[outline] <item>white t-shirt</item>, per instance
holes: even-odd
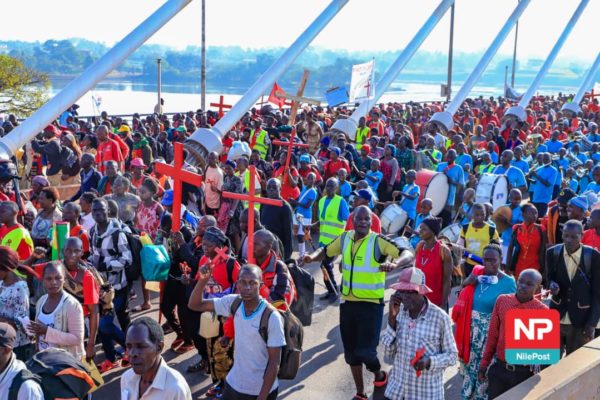
[[[51,328],[56,328],[54,323],[55,319],[55,316],[57,312],[62,306],[66,296],[63,295],[60,300],[58,304],[52,312],[48,314],[45,313],[43,309],[44,303],[38,316],[37,317],[37,321]],[[41,335],[38,339],[38,344],[39,350],[44,350],[48,348],[52,347],[52,345],[45,341],[45,335]]]
[[[249,395],[256,396],[260,393],[268,360],[267,346],[273,348],[286,345],[283,327],[283,319],[278,312],[273,312],[269,318],[268,331],[268,341],[266,345],[258,330],[262,314],[266,307],[266,300],[262,299],[260,304],[251,316],[245,316],[244,303],[240,305],[234,317],[235,335],[234,339],[235,343],[234,361],[233,366],[226,378],[227,383],[237,392]],[[217,314],[221,316],[230,316],[231,305],[238,295],[228,295],[221,298],[212,299]],[[278,387],[279,383],[276,378],[270,392]]]

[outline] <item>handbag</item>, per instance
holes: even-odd
[[[215,313],[211,312],[203,312],[200,317],[200,321],[199,334],[202,338],[207,339],[213,338],[219,336],[220,327],[220,323],[219,319]]]
[[[167,281],[168,275],[171,265],[171,261],[168,253],[164,245],[143,245],[140,255],[140,258],[142,270],[142,275],[146,281]]]

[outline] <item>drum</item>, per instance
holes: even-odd
[[[462,228],[460,224],[458,223],[454,223],[441,230],[438,236],[439,237],[446,237],[452,243],[457,243],[460,237],[460,233]]]
[[[506,205],[508,201],[508,181],[505,175],[486,174],[481,176],[476,189],[476,202],[481,204],[490,202],[492,204],[494,211],[500,207]]]
[[[412,251],[414,254],[414,249],[409,240],[409,238],[403,236],[399,236],[391,240],[401,249],[406,249]]]
[[[494,212],[491,218],[494,223],[496,224],[496,228],[501,235],[503,232],[511,227],[510,223],[512,218],[512,211],[510,207],[506,205],[500,207],[496,210]],[[502,216],[504,218],[498,218]],[[504,222],[508,220],[508,223]]]
[[[394,234],[398,233],[402,229],[403,229],[408,219],[408,215],[400,206],[396,204],[392,204],[385,208],[383,212],[380,217],[381,221],[381,226],[384,232],[388,234]]]
[[[419,170],[417,174],[415,183],[420,187],[419,205],[424,198],[431,198],[433,205],[431,212],[433,216],[439,215],[443,210],[447,202],[450,188],[447,177],[444,173],[427,170]]]

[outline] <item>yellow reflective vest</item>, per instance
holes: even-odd
[[[369,136],[370,130],[367,126],[363,128],[358,128],[356,132],[356,147],[357,151],[360,151],[361,147],[365,144]]]
[[[341,238],[342,260],[342,294],[346,296],[351,295],[359,299],[382,299],[384,296],[386,273],[379,271],[380,264],[375,258],[378,234],[371,232],[361,241],[356,250],[356,253],[352,253],[354,245],[354,231],[343,233]]]
[[[338,218],[342,197],[336,194],[329,202],[325,211],[325,214],[323,218],[323,213],[327,196],[325,196],[320,199],[318,208],[319,212],[320,230],[319,243],[325,245],[329,244],[344,232],[346,221],[340,221]]]
[[[250,135],[250,144],[255,143],[251,146],[252,150],[256,149],[259,152],[261,159],[265,159],[267,154],[269,145],[266,139],[268,135],[266,131],[261,129],[258,133],[252,128]]]

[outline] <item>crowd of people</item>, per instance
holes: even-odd
[[[134,399],[191,399],[191,392],[184,378],[162,358],[166,333],[175,335],[169,350],[178,353],[197,352],[197,359],[186,372],[208,374],[214,383],[205,394],[208,398],[273,400],[278,396],[280,359],[288,338],[285,311],[293,308],[300,293],[289,269],[319,261],[326,291],[319,299],[325,305],[339,305],[339,323],[344,355],[356,387],[355,400],[369,399],[362,366],[373,374],[374,391],[384,392],[387,399],[444,399],[443,371],[458,362],[463,380],[462,399],[493,399],[541,370],[538,366],[510,365],[505,357],[504,317],[508,309],[556,308],[560,313],[561,355],[569,355],[600,333],[600,208],[600,107],[596,98],[585,99],[580,115],[564,115],[560,110],[567,96],[536,96],[528,107],[526,122],[504,116],[511,102],[502,98],[468,98],[454,117],[454,127],[448,131],[428,122],[433,113],[443,110],[443,103],[382,103],[359,120],[357,131],[347,134],[331,128],[337,120],[350,117],[350,108],[302,108],[294,122],[287,111],[268,106],[248,111],[223,139],[223,151],[209,153],[203,166],[186,165],[185,169],[203,176],[201,187],[183,183],[180,226],[173,227],[174,194],[172,178],[158,172],[157,163],[173,163],[175,142],[183,142],[200,127],[209,128],[218,121],[218,113],[198,111],[171,115],[80,118],[72,106],[12,159],[22,177],[20,199],[11,179],[0,180],[0,397],[13,393],[19,399],[43,399],[42,389],[31,379],[17,388],[10,387],[14,377],[34,354],[50,348],[62,349],[80,360],[97,361],[100,373],[131,366],[121,377],[121,392]],[[162,326],[154,319],[134,315],[153,307],[144,275],[131,273],[140,258],[139,238],[164,247],[170,259],[165,281],[161,282],[160,311],[166,321]],[[256,205],[256,213],[248,213],[248,203],[223,195],[227,193],[247,194],[254,185],[255,195],[281,201],[283,205]],[[393,363],[387,372],[376,352],[380,341]],[[2,124],[3,135],[19,124],[11,115]],[[68,238],[58,245],[59,222],[67,224]],[[388,285],[385,274],[400,269],[396,283]],[[129,307],[137,291],[143,298],[140,306]],[[455,305],[449,300],[454,287],[461,288]],[[393,290],[385,320],[386,288]],[[292,139],[301,147],[274,145]],[[249,214],[254,214],[254,230],[249,229]],[[257,173],[252,186],[251,165]]]

